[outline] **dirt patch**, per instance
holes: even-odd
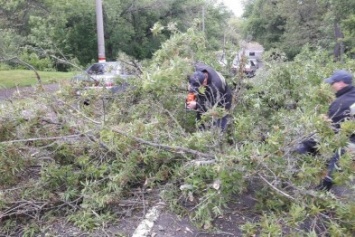
[[[212,224],[213,224],[209,230],[199,229],[192,223],[188,217],[181,217],[167,210],[163,211],[156,222],[151,232],[151,236],[158,237],[213,237],[242,236],[242,232],[240,227],[248,221],[255,221],[258,214],[253,211],[257,202],[249,191],[248,192],[237,196],[229,203],[227,208],[224,210],[224,214],[215,219]]]

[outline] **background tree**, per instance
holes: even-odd
[[[266,49],[275,48],[279,47],[281,42],[281,38],[285,31],[286,20],[278,9],[280,8],[281,1],[275,0],[256,0],[247,2],[246,9],[244,15],[245,19],[246,19],[244,31],[244,37],[258,42],[263,45]]]
[[[355,2],[350,0],[346,0],[344,1],[329,1],[332,11],[334,12],[330,18],[330,19],[334,24],[334,36],[336,45],[340,48],[341,53],[347,53],[351,56],[354,57],[355,43],[354,38],[355,34],[354,30],[355,6]]]
[[[279,5],[283,19],[287,19],[281,41],[280,47],[290,58],[294,58],[301,50],[303,46],[307,44],[311,47],[321,47],[326,48],[333,40],[330,34],[330,29],[332,29],[332,25],[328,25],[326,21],[324,21],[324,16],[327,12],[328,4],[321,1],[316,1],[310,0],[300,1],[284,0]]]
[[[232,14],[220,5],[215,5],[212,0],[189,1],[185,0],[170,0],[166,1],[158,0],[133,1],[123,0],[117,1],[113,0],[103,1],[106,54],[107,60],[115,60],[121,51],[140,60],[152,57],[153,53],[160,47],[161,43],[170,37],[170,31],[164,30],[158,35],[153,35],[150,29],[158,22],[164,26],[171,22],[182,32],[191,27],[195,19],[199,19],[201,31],[203,24],[206,35],[210,43],[206,46],[216,49],[223,40],[224,31],[219,30],[225,28],[226,23]],[[25,39],[24,43],[26,49],[43,57],[50,55],[57,57],[64,57],[68,60],[77,59],[80,64],[84,66],[97,60],[97,44],[96,29],[95,6],[92,0],[77,0],[69,1],[61,0],[9,1],[4,1],[1,11],[5,13],[0,16],[0,25],[6,29],[12,29]],[[55,64],[58,70],[66,70],[66,66]]]
[[[246,20],[244,33],[245,37],[251,35],[254,40],[260,42],[267,50],[273,48],[278,48],[284,51],[290,59],[294,58],[302,49],[303,45],[307,44],[313,48],[322,47],[337,58],[343,52],[353,52],[353,33],[352,31],[354,10],[354,5],[353,1],[335,1],[327,0],[319,1],[307,0],[297,1],[287,0],[283,1],[275,0],[254,0],[247,2],[244,15]]]

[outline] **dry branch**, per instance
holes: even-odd
[[[73,67],[74,67],[79,70],[83,70],[82,68],[72,63],[66,59],[62,59],[57,57],[53,55],[50,55],[50,57],[54,58],[56,60],[61,63],[72,66]]]
[[[79,205],[82,201],[83,197],[81,196],[76,199],[72,201],[68,202],[60,200],[45,201],[27,200],[23,200],[10,203],[8,204],[12,206],[8,208],[1,213],[0,214],[0,221],[15,216],[27,216],[32,214],[33,213],[40,213],[44,211],[52,210],[56,209],[60,209],[66,206],[71,208],[75,210],[80,207],[79,206]]]
[[[61,136],[55,137],[47,137],[33,138],[23,139],[15,140],[0,142],[0,144],[8,144],[22,142],[27,142],[40,141],[57,140],[61,140],[65,139],[76,138],[82,136],[81,134],[78,134],[76,135]]]
[[[192,149],[181,147],[173,146],[169,146],[161,144],[150,142],[143,139],[132,136],[125,133],[114,128],[111,130],[116,133],[120,134],[136,141],[142,144],[143,144],[159,148],[173,153],[182,154],[190,154],[199,157],[203,157],[211,159],[215,159],[215,155],[200,152]]]
[[[85,118],[86,120],[90,121],[95,124],[101,125],[102,123],[98,121],[96,121],[88,117],[83,113],[75,108],[64,101],[58,99],[59,102],[67,106],[71,109],[77,113],[81,116]]]
[[[191,165],[196,166],[201,166],[212,165],[216,163],[216,160],[214,159],[203,160],[199,159],[201,160],[194,160],[190,161],[185,165],[187,166]]]
[[[295,198],[286,193],[281,190],[280,190],[270,183],[267,179],[262,176],[263,175],[258,174],[259,177],[266,183],[274,190],[278,193],[288,198],[288,199],[295,200]]]
[[[88,134],[84,134],[89,140],[95,143],[98,143],[100,146],[108,151],[112,152],[112,149],[109,148],[109,146],[102,142],[97,139],[94,135]]]
[[[23,200],[25,201],[20,201],[13,203],[13,205],[9,208],[0,214],[0,220],[13,216],[27,215],[34,212],[38,212],[43,210],[46,207],[50,205],[50,202],[41,202],[31,201]]]

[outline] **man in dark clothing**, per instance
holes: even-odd
[[[189,78],[189,93],[195,99],[188,99],[186,102],[186,108],[192,110],[196,110],[197,112],[196,120],[200,120],[203,113],[209,109],[216,105],[224,108],[228,111],[231,107],[232,101],[232,94],[230,89],[226,83],[224,77],[218,72],[213,69],[213,68],[201,63],[195,64],[195,71]],[[222,131],[225,131],[228,121],[228,115],[225,115],[224,117],[216,121],[216,125],[221,128]]]
[[[355,88],[352,84],[352,74],[344,70],[336,70],[331,77],[324,80],[324,82],[329,83],[335,92],[336,99],[332,102],[329,108],[327,116],[331,121],[333,129],[335,133],[339,132],[340,126],[341,123],[352,118],[355,113]],[[321,184],[316,189],[326,190],[330,190],[332,186],[333,182],[332,177],[333,172],[337,169],[337,165],[340,158],[345,152],[345,148],[340,148],[339,151],[335,152],[333,156],[330,160],[328,164],[326,177],[322,180]],[[302,143],[298,150],[299,153],[309,153],[314,154],[316,151],[316,147],[317,143],[311,140],[307,140]],[[350,143],[355,143],[355,134],[353,134],[349,137]]]

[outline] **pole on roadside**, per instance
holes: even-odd
[[[103,16],[102,4],[102,0],[96,0],[96,16],[97,28],[98,46],[98,62],[106,62],[105,49],[104,35]]]
[[[202,30],[205,34],[205,7],[203,4],[202,9]]]

